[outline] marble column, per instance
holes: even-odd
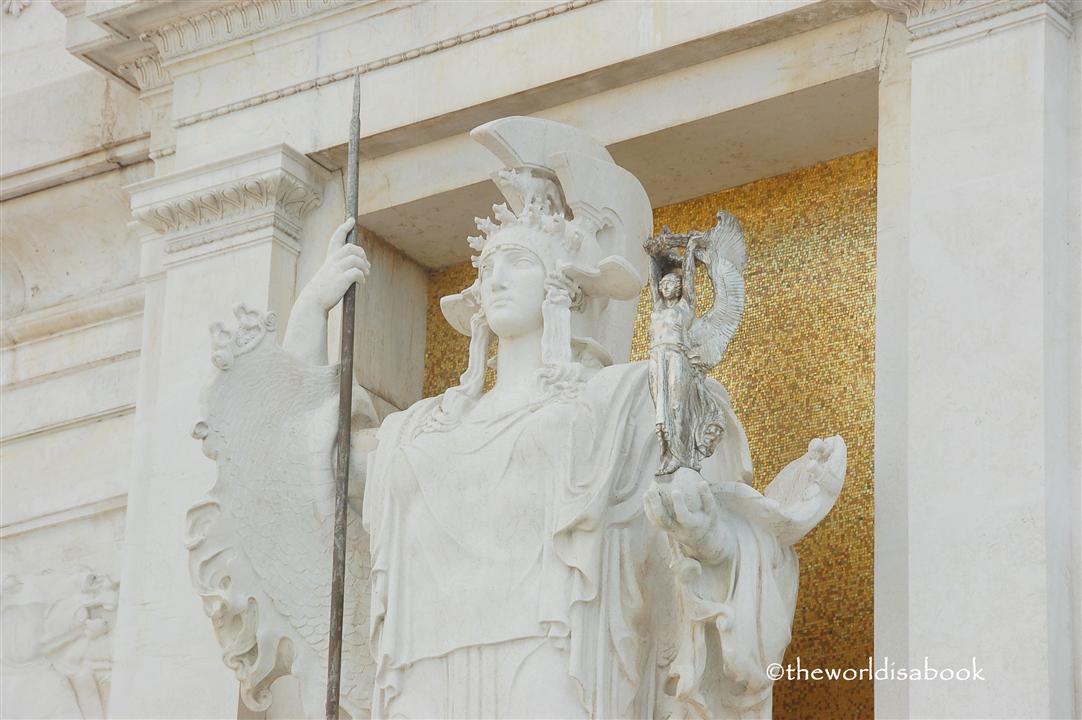
[[[1061,0],[929,0],[876,3],[905,16],[910,36],[911,85],[907,332],[906,453],[908,666],[983,669],[984,681],[910,681],[905,711],[914,717],[1070,717],[1078,714],[1079,640],[1079,353],[1080,275],[1077,193],[1077,74],[1072,68],[1072,4]]]
[[[210,376],[208,325],[214,320],[232,321],[230,309],[237,301],[278,311],[284,322],[293,301],[304,219],[321,202],[325,186],[333,181],[319,166],[287,146],[281,145],[158,177],[129,187],[134,215],[143,235],[142,269],[147,288],[137,412],[134,466],[129,501],[126,554],[116,636],[111,713],[112,717],[238,717],[238,688],[231,672],[221,662],[221,652],[197,595],[189,590],[184,520],[186,510],[210,485],[214,468],[190,436],[201,389]]]

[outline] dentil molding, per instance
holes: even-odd
[[[379,6],[384,0],[187,0],[155,0],[151,2],[87,2],[83,0],[52,0],[53,5],[67,17],[69,25],[77,27],[78,32],[69,32],[68,50],[75,56],[136,90],[152,90],[170,83],[169,73],[163,68],[172,61],[200,51],[212,51],[220,46],[281,27],[302,22],[336,11],[345,11],[368,5]],[[15,5],[25,5],[26,0],[3,0],[6,10],[15,14]]]
[[[250,35],[347,5],[356,3],[352,0],[243,0],[163,24],[152,30],[141,34],[139,38],[153,44],[162,60],[167,61],[182,55]]]

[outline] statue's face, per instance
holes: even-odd
[[[681,291],[682,285],[681,278],[675,274],[671,273],[664,276],[659,283],[659,291],[664,299],[671,300],[679,296]]]
[[[495,248],[484,256],[479,269],[481,285],[481,302],[489,327],[500,338],[513,338],[539,330],[543,326],[541,306],[544,299],[546,271],[539,257],[527,249],[514,245],[506,245]]]

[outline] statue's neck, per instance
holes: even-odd
[[[527,395],[532,392],[534,379],[538,370],[541,366],[541,351],[542,329],[538,327],[536,331],[515,337],[499,339],[496,361],[496,381],[492,391],[499,395]]]

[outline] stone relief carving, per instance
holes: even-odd
[[[366,391],[355,386],[354,425],[342,706],[353,717],[755,718],[771,715],[770,663],[780,662],[789,641],[799,579],[794,544],[827,515],[843,485],[847,451],[840,436],[816,441],[760,492],[754,488],[747,440],[724,387],[712,379],[696,376],[697,391],[724,430],[697,463],[681,464],[661,483],[655,473],[662,464],[649,362],[627,363],[637,300],[651,262],[643,248],[651,229],[651,207],[642,186],[594,140],[567,125],[518,117],[492,121],[471,134],[506,166],[492,178],[506,198],[470,239],[478,278],[440,304],[449,323],[470,338],[468,366],[457,386],[380,420]],[[275,318],[238,306],[238,330],[212,329],[217,374],[205,396],[205,416],[193,432],[218,468],[216,485],[188,514],[191,574],[248,705],[265,709],[273,679],[289,673],[299,678],[306,715],[321,716],[327,643],[337,368],[326,364],[326,315],[349,286],[375,272],[360,247],[342,244],[352,219],[335,232],[326,263],[298,295],[282,347],[272,341]],[[699,370],[719,361],[741,315],[742,241],[736,219],[722,215],[715,230],[682,240],[691,249],[680,265],[702,262],[726,289],[706,317],[678,318],[693,339],[687,357]],[[496,339],[496,383],[486,392],[483,378]],[[660,261],[681,242],[670,234],[653,244]]]
[[[0,623],[2,627],[2,655],[3,691],[0,695],[0,715],[6,718],[23,717],[68,717],[105,718],[111,662],[109,635],[115,619],[118,585],[107,575],[82,570],[68,573],[46,573],[35,575],[9,575],[4,577],[0,589]]]

